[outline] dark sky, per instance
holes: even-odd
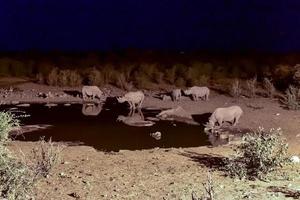
[[[107,50],[125,48],[163,49],[190,50],[235,51],[245,50],[262,51],[300,51],[300,0],[211,0],[86,0],[0,0],[0,50]]]

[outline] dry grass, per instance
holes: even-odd
[[[202,183],[205,191],[201,198],[198,198],[196,194],[193,191],[192,196],[192,200],[214,200],[216,199],[216,195],[214,183],[210,172],[208,172],[207,175],[207,179],[205,183]]]
[[[32,153],[33,157],[31,159],[32,161],[30,165],[32,166],[34,173],[35,171],[36,176],[48,177],[49,174],[55,165],[57,165],[61,160],[61,153],[63,149],[63,145],[58,145],[52,142],[51,139],[48,141],[43,140],[45,139],[41,139],[38,144],[36,148],[32,149]]]
[[[7,149],[5,145],[0,144],[0,175],[1,173],[0,180],[0,197],[5,199],[14,200],[21,200],[32,199],[33,195],[33,189],[36,182],[36,178],[33,171],[31,169],[26,163],[21,161],[16,157]]]
[[[249,97],[253,98],[256,97],[257,85],[257,78],[255,75],[255,77],[246,81],[246,85],[249,96]]]
[[[8,136],[9,132],[19,126],[19,120],[16,119],[15,115],[9,112],[0,112],[0,142],[6,141],[8,140]]]
[[[242,90],[241,91],[240,81],[237,79],[235,79],[232,83],[230,90],[230,92],[232,96],[238,98],[236,97],[240,97]]]
[[[284,98],[281,101],[282,105],[283,103],[285,107],[290,110],[299,110],[300,108],[300,88],[297,88],[291,85],[290,85],[288,89],[286,90]]]
[[[269,98],[273,98],[276,91],[274,84],[272,83],[270,79],[266,78],[264,78],[263,83],[265,90],[266,88],[267,95]]]

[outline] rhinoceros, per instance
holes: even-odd
[[[171,93],[172,101],[179,101],[181,97],[181,89],[175,89],[171,91]]]
[[[130,106],[130,109],[135,110],[137,104],[138,109],[139,108],[141,108],[143,102],[145,97],[144,93],[141,91],[137,91],[133,92],[129,92],[124,95],[125,96],[119,97],[117,99],[119,103],[121,103],[128,102]]]
[[[103,92],[96,86],[83,86],[82,91],[82,95],[84,100],[88,100],[86,99],[91,98],[93,99],[96,98],[100,99],[103,94]]]
[[[198,98],[205,98],[203,99],[208,100],[209,98],[210,91],[208,87],[204,87],[194,86],[192,87],[191,87],[186,90],[184,90],[184,94],[189,96],[190,95],[191,95],[193,100],[196,101],[200,99]]]
[[[229,106],[231,107],[218,108],[213,112],[209,119],[209,125],[212,127],[214,127],[217,121],[219,125],[220,127],[223,123],[224,122],[230,122],[235,126],[238,122],[240,118],[243,113],[242,109],[238,106]]]

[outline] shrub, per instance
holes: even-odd
[[[175,84],[177,87],[184,87],[186,84],[185,80],[181,77],[180,77],[176,79]]]
[[[55,86],[57,86],[59,82],[59,72],[58,68],[54,67],[56,68],[53,68],[47,76],[47,84]]]
[[[60,70],[58,74],[58,85],[61,86],[77,86],[81,85],[82,81],[81,75],[76,71],[74,70]]]
[[[231,87],[231,88],[230,92],[233,97],[240,97],[241,93],[241,88],[240,83],[238,79],[235,79],[232,84]]]
[[[264,88],[265,88],[267,92],[267,96],[271,98],[273,98],[274,94],[276,90],[272,82],[268,78],[264,78],[263,82]]]
[[[258,130],[248,134],[243,137],[243,143],[239,145],[234,149],[236,153],[233,158],[228,160],[225,169],[228,174],[233,177],[237,177],[241,179],[245,178],[250,179],[257,178],[262,179],[266,177],[269,173],[281,167],[288,161],[287,156],[287,150],[288,146],[285,142],[281,137],[282,131],[280,128],[276,129],[270,129],[269,131],[265,131],[263,128],[259,128]]]
[[[205,190],[205,192],[202,196],[201,198],[198,198],[196,194],[196,193],[193,192],[192,195],[192,200],[213,200],[217,199],[214,197],[216,196],[214,183],[212,178],[210,172],[208,172],[207,177],[207,179],[205,183],[202,183],[203,186]]]
[[[39,142],[38,147],[33,149],[32,150],[33,158],[31,159],[35,162],[31,165],[33,165],[33,169],[36,175],[36,176],[40,176],[47,177],[51,171],[54,166],[58,164],[61,160],[62,145],[56,145],[51,141],[53,140],[46,141],[42,138]]]
[[[101,71],[94,67],[94,68],[88,70],[88,74],[87,77],[89,81],[89,84],[94,85],[100,86],[103,85],[104,82]]]
[[[285,95],[282,101],[281,101],[285,106],[287,109],[294,110],[299,110],[300,108],[300,89],[295,87],[291,85],[290,85],[288,89],[286,90]]]
[[[57,68],[53,68],[47,77],[47,82],[49,85],[56,86],[78,86],[82,84],[82,78],[80,74],[75,70],[68,70],[70,69],[64,70],[60,70]]]
[[[0,180],[0,197],[6,199],[13,200],[17,200],[32,199],[33,193],[33,188],[36,180],[33,172],[28,165],[20,161],[10,153],[10,151],[2,144],[0,144],[0,175],[1,173]]]
[[[65,74],[63,75],[66,75],[68,77],[68,81],[67,86],[78,86],[82,84],[82,78],[80,74],[79,75],[78,71],[74,70],[66,70]]]
[[[8,135],[10,131],[19,126],[19,121],[15,118],[14,114],[13,114],[9,112],[0,112],[0,141],[6,141],[8,139]]]
[[[247,85],[247,89],[250,97],[252,98],[256,96],[257,84],[257,78],[255,75],[255,77],[249,80],[248,79],[246,83]]]
[[[17,200],[32,199],[32,194],[33,194],[32,190],[34,186],[36,180],[33,172],[29,166],[25,163],[20,161],[14,156],[11,153],[6,146],[6,142],[8,134],[12,129],[19,125],[18,120],[16,120],[14,115],[10,113],[6,112],[0,112],[0,134],[1,138],[0,145],[0,198],[2,199]]]
[[[170,84],[174,84],[176,79],[176,67],[173,67],[165,70],[164,79]]]
[[[127,91],[131,91],[133,87],[132,83],[128,83],[126,79],[126,76],[122,73],[120,74],[119,74],[116,84],[116,86],[122,89]]]
[[[44,77],[42,73],[38,73],[36,76],[36,79],[37,83],[42,84],[46,83],[45,82]]]

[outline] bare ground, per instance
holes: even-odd
[[[287,192],[286,188],[293,191],[300,190],[300,165],[286,166],[282,171],[285,175],[278,175],[276,179],[270,182],[258,181],[240,181],[225,177],[223,172],[216,169],[221,163],[222,157],[230,155],[232,151],[229,145],[214,148],[208,147],[173,149],[159,149],[136,151],[121,151],[117,153],[110,153],[100,152],[90,147],[84,146],[68,146],[63,152],[63,162],[53,170],[50,177],[39,182],[37,189],[37,199],[134,199],[192,199],[190,194],[194,191],[200,196],[204,190],[202,184],[206,179],[207,171],[211,170],[216,189],[217,199],[293,199],[293,194],[296,200],[296,194]],[[234,99],[226,95],[213,92],[209,101],[202,101],[194,102],[186,97],[179,102],[165,101],[152,97],[154,92],[148,92],[143,107],[170,108],[180,105],[187,111],[195,114],[199,114],[211,112],[217,107],[233,105],[240,105],[244,113],[237,128],[244,129],[255,129],[261,126],[267,128],[274,128],[281,127],[289,145],[289,153],[293,155],[299,155],[300,149],[299,145],[300,139],[300,111],[287,111],[281,107],[278,101],[260,97],[251,99],[247,98]],[[59,103],[64,102],[81,102],[81,98],[72,96],[56,97],[52,99],[42,99],[36,96],[36,92],[45,92],[60,93],[66,90],[73,90],[73,88],[58,88],[39,85],[31,83],[23,83],[17,86],[20,90],[5,98],[0,97],[0,101],[7,103],[14,101],[45,102]],[[11,148],[17,151],[21,150],[26,153],[30,154],[30,149],[37,144],[33,142],[26,142],[12,141]],[[121,94],[124,92],[111,87],[106,87],[107,94],[112,96]]]

